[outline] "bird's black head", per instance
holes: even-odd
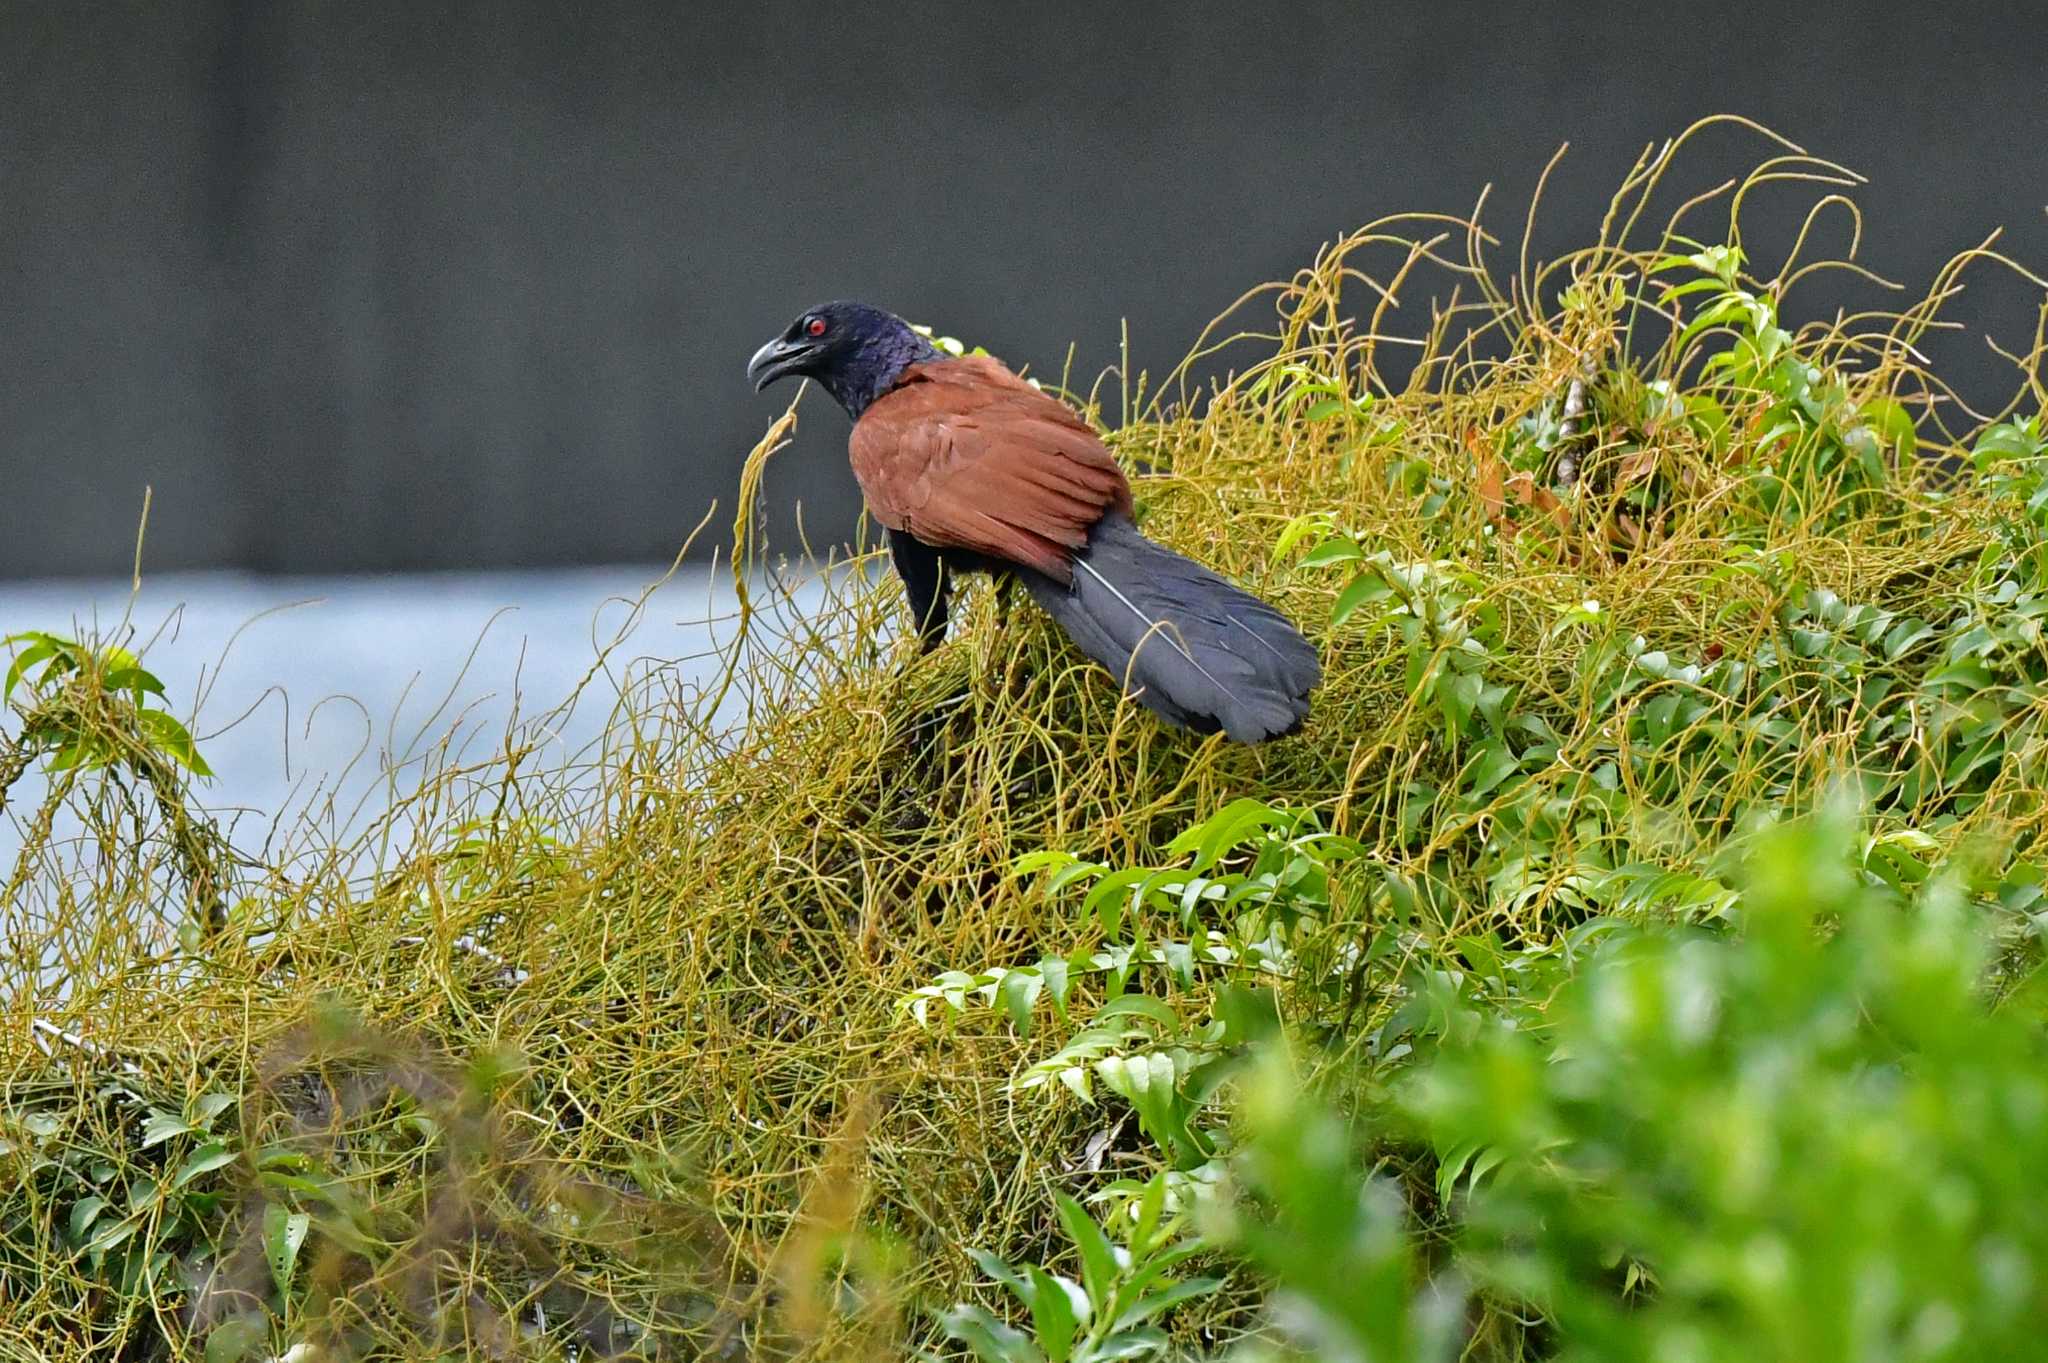
[[[939,356],[935,347],[900,318],[862,303],[844,301],[821,304],[800,314],[783,333],[760,348],[751,358],[746,372],[758,391],[784,376],[795,375],[816,379],[855,419],[876,398],[893,387],[908,366]]]

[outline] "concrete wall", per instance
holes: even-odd
[[[739,461],[776,405],[747,391],[740,368],[756,343],[817,297],[860,295],[1055,371],[1073,341],[1084,372],[1112,361],[1125,317],[1139,362],[1161,368],[1244,286],[1289,272],[1345,227],[1400,208],[1465,210],[1491,181],[1495,230],[1513,237],[1538,171],[1562,139],[1575,146],[1550,188],[1543,241],[1579,244],[1635,152],[1707,112],[1739,110],[1870,174],[1865,260],[1912,285],[2000,223],[2018,256],[2048,266],[2048,9],[2039,4],[1810,6],[1177,4],[1068,6],[623,4],[0,0],[0,577],[126,570],[144,483],[156,487],[146,565],[327,571],[665,559],[715,496],[729,506]],[[846,534],[855,506],[839,415],[820,401],[770,479],[786,541],[793,498],[821,540]],[[2039,295],[1987,271],[1958,313],[2023,342]],[[1751,159],[1757,144],[1724,134],[1693,165],[1691,188]],[[1952,348],[1973,391],[2011,387],[1980,341]]]

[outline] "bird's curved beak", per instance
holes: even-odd
[[[754,353],[747,366],[747,376],[758,392],[776,380],[800,368],[815,352],[816,346],[810,342],[777,337],[769,341]]]

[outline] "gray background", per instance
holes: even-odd
[[[1243,287],[1293,270],[1344,228],[1398,209],[1466,210],[1492,181],[1494,230],[1513,238],[1538,171],[1562,139],[1575,146],[1554,182],[1539,244],[1588,241],[1610,190],[1641,146],[1713,111],[1740,111],[1870,175],[1865,262],[1912,285],[2001,223],[2021,260],[2048,265],[2048,14],[2041,5],[1075,5],[702,6],[635,4],[0,0],[0,578],[126,571],[144,483],[156,487],[146,567],[325,572],[665,560],[715,496],[729,506],[740,458],[779,403],[750,394],[740,374],[750,349],[811,300],[860,295],[1054,371],[1074,341],[1083,373],[1114,359],[1120,319],[1130,318],[1137,361],[1159,370]],[[771,477],[785,542],[792,498],[822,541],[847,533],[855,506],[839,415],[820,401]],[[1954,314],[2023,344],[2039,293],[1987,272]],[[1974,338],[1942,354],[1979,397],[2013,386]],[[1761,153],[1755,141],[1723,133],[1689,166],[1690,190]]]

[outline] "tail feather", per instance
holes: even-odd
[[[1128,692],[1168,721],[1200,732],[1224,731],[1239,742],[1257,742],[1295,732],[1308,714],[1308,697],[1322,674],[1314,649],[1282,613],[1200,565],[1145,538],[1128,518],[1113,514],[1098,522],[1077,558],[1071,587],[1028,570],[1020,574],[1028,589],[1082,651],[1126,682]]]

